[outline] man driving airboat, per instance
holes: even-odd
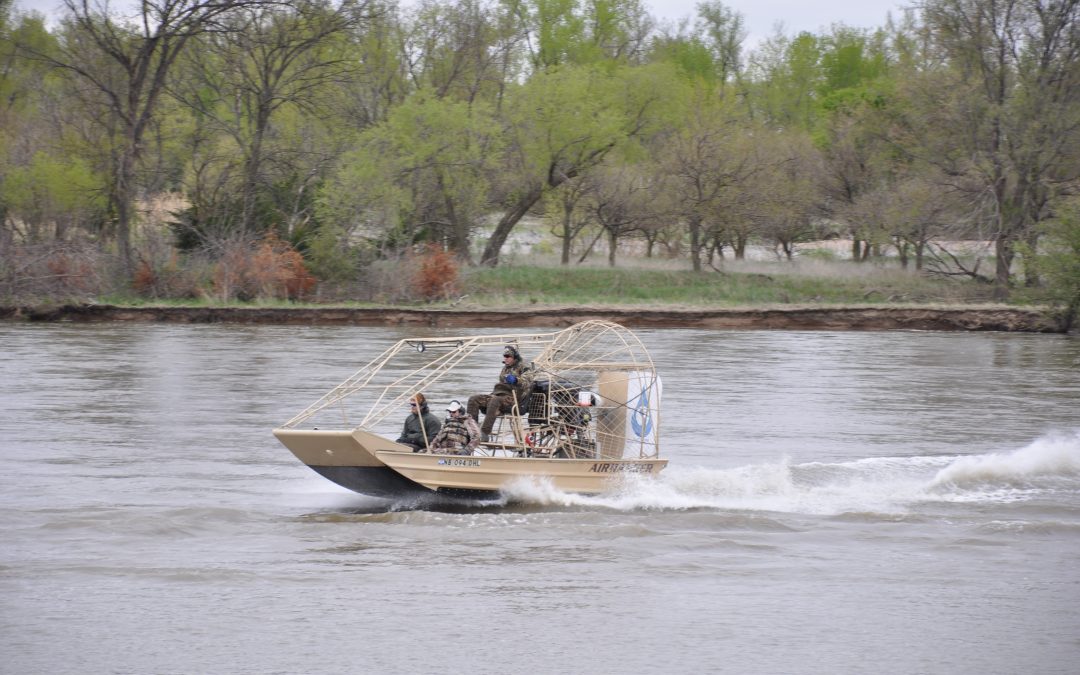
[[[508,345],[504,348],[502,357],[503,365],[491,394],[480,394],[470,397],[468,401],[468,415],[475,421],[479,421],[479,412],[482,408],[486,413],[480,429],[485,441],[490,440],[495,422],[499,415],[511,412],[516,404],[520,406],[531,380],[531,370],[525,365],[518,349],[512,345]]]

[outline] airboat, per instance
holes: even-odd
[[[417,494],[443,493],[480,499],[495,498],[514,481],[537,481],[565,492],[595,494],[610,491],[632,476],[655,476],[668,464],[659,451],[661,382],[645,346],[629,329],[611,322],[592,320],[550,333],[430,337],[400,340],[273,433],[298,459],[325,478],[354,491],[371,496],[395,498]],[[510,411],[499,417],[492,433],[469,455],[446,454],[423,447],[419,452],[391,440],[399,431],[407,401],[418,392],[424,392],[434,413],[450,401],[486,391],[459,391],[466,382],[485,382],[488,388],[498,375],[496,352],[512,344],[530,363],[531,383]]]

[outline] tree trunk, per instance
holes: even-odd
[[[617,231],[609,229],[608,232],[609,244],[608,261],[609,267],[616,267],[616,261]]]
[[[1005,236],[999,236],[995,242],[995,253],[996,257],[994,298],[998,300],[1004,300],[1008,298],[1009,294],[1009,286],[1011,266],[1013,254],[1013,246],[1011,241]]]
[[[577,262],[580,264],[584,262],[591,253],[596,244],[602,236],[604,232],[602,228],[597,235],[590,243]]]
[[[131,149],[134,144],[134,140],[130,146],[122,150],[118,161],[113,189],[117,219],[117,230],[116,234],[119,252],[125,273],[130,279],[134,270],[131,242],[133,196],[132,191],[135,158]]]
[[[471,258],[469,248],[469,222],[462,222],[458,215],[453,198],[446,189],[444,177],[441,173],[438,177],[438,185],[443,197],[444,204],[446,211],[446,219],[450,227],[450,250],[462,260],[471,265]]]
[[[909,265],[909,246],[907,242],[901,240],[896,242],[896,247],[901,268],[906,270]]]
[[[1025,242],[1027,246],[1026,251],[1023,257],[1024,281],[1025,286],[1029,288],[1034,288],[1041,285],[1041,281],[1034,259],[1037,254],[1039,235],[1037,231],[1033,228],[1026,238]]]
[[[266,129],[268,125],[269,112],[260,109],[258,113],[248,158],[245,169],[240,229],[242,237],[246,238],[251,228],[258,183],[261,170],[261,150]]]
[[[695,216],[689,219],[688,225],[690,236],[690,250],[693,272],[699,272],[702,270],[701,252],[701,219]]]
[[[561,258],[561,265],[568,266],[570,261],[570,257],[572,240],[572,231],[571,212],[564,207],[562,227]]]
[[[500,251],[514,227],[540,199],[543,194],[543,187],[534,187],[520,198],[514,205],[500,220],[487,244],[481,257],[480,264],[485,266],[494,267],[498,265]]]

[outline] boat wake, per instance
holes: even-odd
[[[536,506],[608,508],[618,510],[672,510],[713,509],[829,515],[860,514],[905,515],[929,506],[956,503],[998,504],[1036,502],[1049,504],[1062,503],[1080,509],[1080,429],[1046,434],[1028,445],[1008,452],[974,455],[883,457],[836,463],[817,462],[794,464],[785,457],[774,462],[724,469],[670,466],[657,480],[629,478],[618,491],[601,496],[587,496],[565,493],[540,480],[523,480],[504,487],[505,503]]]

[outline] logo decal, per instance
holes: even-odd
[[[633,404],[634,409],[630,419],[631,426],[636,436],[640,438],[648,435],[652,432],[653,422],[649,402],[648,390],[644,388]]]
[[[589,471],[595,473],[651,473],[654,467],[653,463],[637,463],[633,464],[615,463],[595,463],[590,467]]]

